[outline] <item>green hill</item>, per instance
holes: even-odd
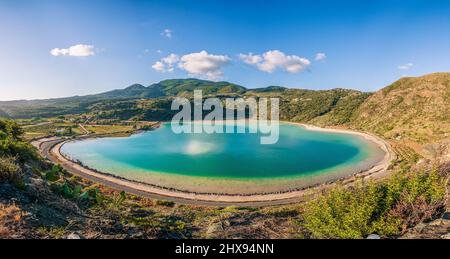
[[[270,92],[282,92],[288,90],[288,88],[280,86],[269,86],[267,87],[261,88],[257,88],[249,90],[250,91],[259,93]]]
[[[171,96],[189,93],[191,93],[195,90],[202,90],[204,95],[213,94],[237,94],[244,93],[247,89],[241,86],[227,82],[214,82],[205,80],[193,79],[173,79],[169,80],[164,80],[159,83],[151,85],[149,88],[159,88],[167,96]]]
[[[135,99],[144,98],[155,98],[167,96],[173,96],[191,94],[195,90],[202,90],[204,95],[213,94],[238,94],[246,92],[247,89],[241,86],[227,82],[217,82],[195,79],[168,79],[170,80],[165,80],[147,87],[139,84],[135,84],[123,89],[115,90],[108,92],[95,95],[85,96],[86,99],[122,99],[137,98]]]
[[[351,124],[356,127],[364,130],[376,133],[387,138],[395,138],[400,139],[405,137],[419,143],[450,138],[450,73],[436,73],[418,77],[411,77],[403,78],[371,95],[367,100],[362,103],[351,119]]]
[[[280,94],[281,101],[280,106],[280,115],[281,119],[285,120],[302,122],[306,123],[315,124],[322,126],[339,125],[349,122],[349,119],[352,117],[355,110],[370,94],[354,90],[342,89],[321,90],[319,91],[307,90],[289,89]]]

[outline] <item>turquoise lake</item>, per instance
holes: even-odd
[[[357,135],[308,130],[303,127],[291,124],[281,123],[278,143],[270,145],[260,145],[260,134],[205,134],[176,134],[172,132],[170,124],[163,124],[156,130],[142,133],[123,138],[101,138],[70,142],[66,143],[61,149],[62,153],[92,168],[113,174],[138,180],[144,179],[147,174],[157,173],[158,175],[183,176],[214,179],[233,179],[237,180],[254,179],[288,178],[326,174],[335,170],[348,168],[378,159],[384,154],[375,144]]]

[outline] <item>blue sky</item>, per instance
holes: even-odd
[[[56,0],[1,0],[0,5],[0,100],[43,98],[89,94],[125,87],[133,83],[150,84],[164,79],[194,77],[230,81],[250,88],[277,85],[300,88],[323,89],[342,87],[370,91],[377,90],[405,75],[415,76],[438,71],[450,71],[450,1],[439,0],[371,1],[193,1],[137,1],[101,0],[82,1]]]

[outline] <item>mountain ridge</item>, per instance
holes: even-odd
[[[186,79],[168,79],[146,86],[139,84],[134,84],[122,89],[116,89],[96,94],[83,95],[79,95],[67,97],[43,99],[22,100],[0,101],[0,116],[15,118],[48,117],[60,115],[77,113],[85,111],[89,106],[99,102],[109,100],[132,99],[147,99],[190,94],[195,90],[203,90],[203,95],[233,95],[231,96],[241,95],[250,92],[258,92],[262,93],[281,92],[287,90],[304,90],[302,89],[291,89],[279,86],[270,86],[262,88],[249,89],[240,85],[224,81],[217,82],[192,78]],[[47,112],[40,113],[41,110]]]

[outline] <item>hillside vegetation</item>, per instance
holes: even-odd
[[[376,133],[387,138],[396,138],[400,139],[406,137],[419,143],[424,143],[432,141],[437,141],[450,138],[450,73],[437,73],[415,78],[411,77],[403,78],[373,94],[365,101],[360,106],[351,120],[353,125],[364,130]]]

